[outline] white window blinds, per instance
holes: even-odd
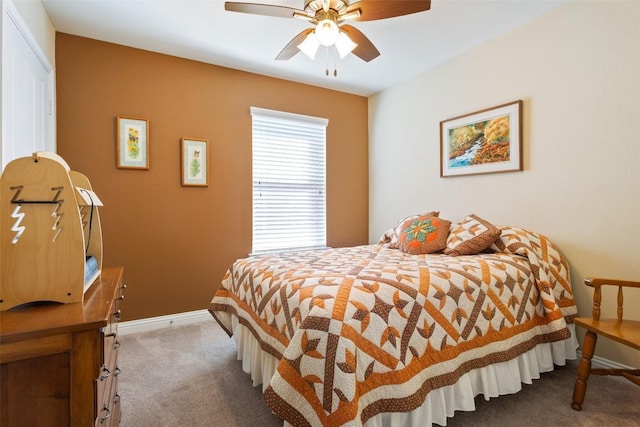
[[[325,155],[327,119],[306,116],[252,107],[253,171],[253,253],[286,250],[308,249],[326,246],[326,200]]]

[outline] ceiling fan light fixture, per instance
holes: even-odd
[[[354,50],[358,45],[350,39],[348,35],[344,31],[340,31],[335,43],[335,46],[341,59],[342,59]]]
[[[317,39],[321,46],[329,46],[333,45],[336,41],[339,35],[340,31],[335,21],[331,19],[323,19],[318,23],[314,32]]]
[[[320,45],[327,47],[337,44],[336,50],[342,58],[351,53],[364,61],[369,62],[378,57],[380,53],[372,42],[358,29],[345,23],[345,21],[373,21],[418,13],[429,10],[431,6],[431,0],[313,0],[304,0],[304,8],[300,9],[284,6],[280,4],[248,3],[233,1],[225,1],[224,8],[228,11],[287,18],[303,19],[313,26],[297,34],[282,50],[277,56],[275,60],[289,60],[301,50],[313,60]],[[275,3],[283,3],[283,0],[279,0]],[[341,36],[342,31],[347,34]]]
[[[311,59],[314,60],[315,56],[320,44],[317,38],[314,34],[314,32],[310,32],[303,41],[303,42],[296,46],[301,51]]]

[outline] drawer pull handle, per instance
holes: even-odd
[[[120,321],[121,317],[121,310],[119,309],[117,310],[115,310],[117,311],[113,313],[114,318],[115,316],[116,321]]]
[[[121,372],[121,369],[120,368],[116,366],[115,370],[114,371],[114,376],[118,376]]]
[[[120,395],[116,393],[114,396],[113,402],[114,404],[118,404],[120,402],[121,398],[121,396]]]
[[[114,332],[107,334],[106,337],[116,337],[117,333],[115,332]]]
[[[105,415],[100,418],[100,423],[102,424],[108,419],[111,417],[111,412],[107,406],[105,405],[103,406],[103,410],[105,413]]]
[[[125,298],[125,296],[123,295],[121,295],[117,298],[120,300],[124,300]]]
[[[110,370],[105,366],[102,367],[102,372],[100,376],[100,380],[103,380],[109,377],[111,374]]]
[[[114,349],[118,349],[119,348],[121,344],[120,345],[119,341],[115,341],[114,345],[113,346]]]

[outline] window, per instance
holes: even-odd
[[[252,107],[253,157],[253,242],[252,253],[317,248],[326,246],[326,202],[325,155],[327,119],[306,116]]]

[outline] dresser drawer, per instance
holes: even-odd
[[[117,291],[112,306],[108,325],[104,328],[103,332],[102,365],[99,376],[96,380],[96,417],[95,426],[104,426],[119,425],[120,413],[120,397],[118,393],[118,377],[121,372],[117,363],[120,344],[118,340],[118,323],[121,317],[119,306],[120,301],[124,298],[123,294],[124,286],[120,286]]]
[[[1,427],[26,426],[54,426],[85,427],[93,425],[119,425],[120,408],[118,392],[118,336],[119,304],[123,295],[122,268],[106,268],[86,292],[82,302],[62,304],[38,304],[0,312],[0,423]]]
[[[118,323],[121,319],[120,301],[124,298],[123,292],[124,286],[118,288],[116,295],[113,302],[108,324],[105,330],[105,335],[110,336],[117,336],[117,331]]]
[[[110,406],[112,399],[112,395],[116,393],[118,386],[114,387],[114,382],[117,386],[117,377],[120,373],[117,363],[118,348],[119,344],[116,340],[116,337],[111,337],[107,336],[104,340],[104,362],[100,370],[98,378],[96,380],[96,403],[97,411],[96,420],[96,425],[102,425],[107,418],[111,411]]]
[[[96,420],[95,427],[101,427],[115,426],[119,425],[120,419],[120,397],[117,392],[118,386],[118,369],[116,366],[116,370],[113,375],[109,378],[105,384],[105,389],[104,398],[101,402]]]
[[[119,394],[117,392],[113,395],[112,404],[112,410],[111,425],[113,426],[117,426],[120,424],[121,418],[121,407],[120,402],[121,398]],[[116,382],[117,384],[117,380],[116,378]]]

